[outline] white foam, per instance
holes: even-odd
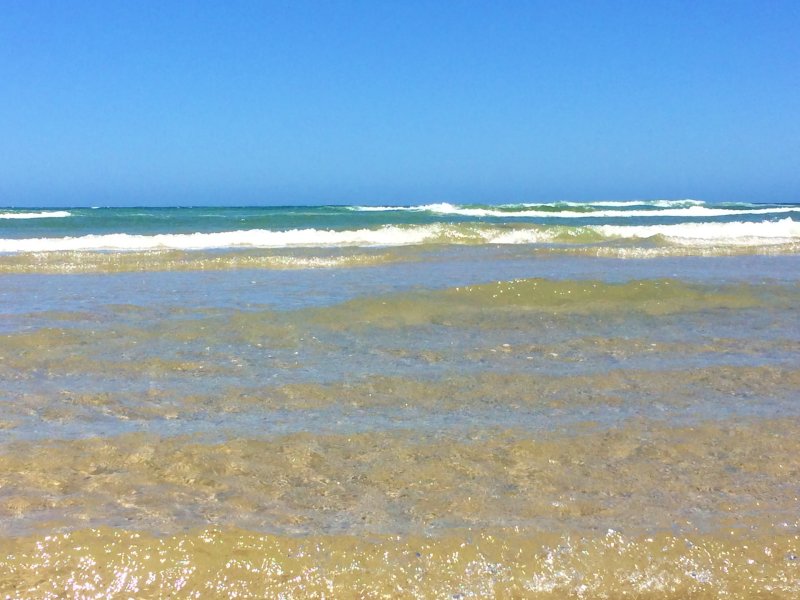
[[[49,218],[63,218],[73,216],[68,211],[40,211],[38,212],[0,212],[0,219],[26,219]]]
[[[506,245],[544,243],[553,241],[556,236],[556,232],[551,230],[523,229],[517,229],[501,231],[495,229],[486,231],[486,235],[482,236],[485,243]]]
[[[400,211],[407,211],[418,212],[425,209],[421,206],[344,206],[346,209],[359,212],[377,212]]]
[[[777,213],[800,212],[800,207],[782,207],[739,209],[713,208],[697,205],[678,208],[626,210],[564,211],[556,212],[537,210],[530,208],[516,211],[479,208],[460,207],[450,204],[444,203],[423,206],[418,209],[441,214],[447,214],[476,217],[532,218],[571,219],[605,218],[658,217],[709,217],[751,214],[772,214]]]
[[[79,237],[12,239],[0,239],[0,252],[10,253],[31,252],[85,251],[114,251],[183,250],[198,250],[232,248],[274,248],[400,246],[433,243],[445,243],[529,244],[551,241],[557,234],[553,231],[532,228],[508,229],[477,224],[470,226],[446,224],[430,224],[411,226],[384,226],[373,229],[345,230],[296,229],[287,231],[273,231],[261,229],[211,233],[141,235],[125,234],[88,235]]]
[[[746,222],[733,222],[721,223],[711,222],[664,225],[630,226],[605,225],[588,227],[604,236],[612,238],[649,238],[655,236],[662,236],[670,243],[687,246],[758,246],[788,244],[800,240],[800,222],[785,218],[780,220],[754,223]]]
[[[341,231],[312,229],[298,229],[286,231],[274,231],[259,229],[209,233],[142,235],[123,234],[89,235],[78,237],[11,239],[0,239],[0,252],[39,252],[95,250],[120,250],[133,251],[167,249],[198,250],[224,248],[270,248],[416,245],[434,241],[449,232],[443,224],[411,227],[385,226],[380,228]]]
[[[495,210],[506,215],[508,211],[500,211],[501,208],[509,209],[518,208],[555,208],[567,206],[576,207],[612,207],[645,206],[662,207],[660,208],[699,206],[706,204],[702,201],[689,199],[681,200],[668,200],[590,201],[581,202],[573,201],[565,201],[530,203],[501,204],[496,206]],[[491,208],[481,209],[462,206],[449,203],[435,203],[423,205],[397,206],[345,206],[344,208],[355,211],[364,212],[407,211],[414,212],[426,211],[443,212],[465,210],[492,210]],[[550,215],[552,211],[545,211]]]
[[[664,216],[678,217],[683,216],[720,216],[740,214],[781,213],[800,211],[800,206],[794,207],[789,206],[760,208],[755,204],[740,203],[734,209],[730,203],[725,207],[708,206],[702,201],[689,199],[677,200],[594,201],[588,202],[563,201],[546,203],[523,203],[498,205],[493,207],[473,207],[443,202],[412,206],[346,206],[348,210],[360,212],[387,212],[391,211],[424,212],[480,217],[533,217],[556,218],[598,218],[621,217]],[[619,208],[621,207],[642,207],[638,210],[594,210],[598,208]],[[565,207],[580,208],[585,210],[567,210],[557,211],[545,209],[556,209]]]
[[[394,226],[388,225],[372,229],[344,230],[297,229],[285,231],[274,231],[261,229],[208,233],[141,235],[123,233],[74,237],[48,238],[0,239],[0,252],[112,251],[193,250],[232,248],[270,248],[399,246],[429,244],[532,244],[554,242],[569,243],[572,236],[578,244],[589,231],[607,239],[642,239],[660,236],[671,244],[685,246],[773,246],[800,242],[800,222],[785,218],[778,221],[752,223],[744,222],[716,223],[711,222],[640,226],[628,225],[607,225],[576,227],[561,227],[527,226],[513,228],[483,224],[439,224]]]
[[[570,206],[589,206],[610,207],[633,206],[650,206],[667,208],[672,207],[702,206],[704,203],[703,201],[687,199],[681,200],[643,200],[621,201],[603,201],[581,202],[564,202],[555,204],[562,204]]]

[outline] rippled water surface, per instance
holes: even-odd
[[[0,594],[12,598],[115,597],[356,597],[797,598],[800,591],[800,259],[793,252],[674,252],[669,244],[638,244],[639,254],[586,240],[578,246],[467,244],[317,248],[16,252],[0,254]],[[40,223],[34,234],[7,239],[39,239],[57,226]],[[468,220],[487,207],[449,207]],[[162,232],[191,233],[191,223],[180,222]],[[150,222],[130,234],[156,233]],[[363,210],[364,227],[376,211]]]

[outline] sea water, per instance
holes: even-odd
[[[525,597],[796,597],[800,592],[800,251],[800,206],[770,204],[712,204],[688,200],[494,205],[136,208],[0,209],[0,593],[6,597]]]

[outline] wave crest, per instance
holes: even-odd
[[[800,222],[785,218],[777,221],[751,222],[708,222],[665,225],[598,225],[594,226],[496,225],[481,223],[410,225],[391,225],[353,230],[298,229],[279,231],[260,229],[207,233],[138,235],[124,233],[53,238],[0,239],[0,252],[9,253],[31,252],[189,250],[252,248],[318,248],[404,246],[443,244],[558,244],[565,245],[596,244],[608,241],[652,239],[667,245],[688,246],[727,246],[750,247],[774,246],[800,242]]]
[[[800,223],[788,217],[777,221],[768,221],[756,223],[742,222],[732,222],[722,223],[712,222],[663,225],[624,226],[604,225],[592,227],[599,233],[608,238],[644,239],[660,236],[670,243],[685,246],[707,246],[718,245],[741,246],[767,246],[787,244],[800,240]]]
[[[0,219],[27,219],[50,218],[63,218],[73,216],[69,211],[38,211],[36,212],[0,212]]]

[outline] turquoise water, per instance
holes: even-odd
[[[746,237],[756,238],[746,245],[769,244],[797,241],[799,208],[795,205],[761,204],[707,204],[696,200],[631,202],[524,204],[492,206],[440,204],[413,207],[319,206],[298,207],[194,208],[113,208],[48,210],[32,209],[0,209],[0,251],[63,249],[100,249],[193,248],[404,245],[429,243],[492,242],[504,244],[579,240],[641,240],[660,235],[682,245],[743,244]],[[51,238],[84,238],[69,245],[55,243]],[[145,236],[163,236],[155,241]]]

